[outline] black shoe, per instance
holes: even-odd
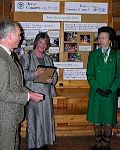
[[[102,146],[98,147],[96,144],[92,149],[93,150],[104,150]]]
[[[103,150],[111,150],[110,146],[108,145],[107,145],[103,147]]]
[[[46,145],[42,147],[41,146],[41,150],[49,150],[49,149]]]

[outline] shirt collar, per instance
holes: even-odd
[[[11,54],[11,53],[10,49],[9,49],[2,45],[0,45],[10,56]]]
[[[109,56],[110,50],[112,48],[109,47],[106,51]],[[105,50],[102,48],[102,52],[103,54]]]

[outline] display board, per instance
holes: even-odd
[[[13,7],[12,11],[14,12],[12,17],[14,20],[20,22],[24,30],[25,35],[25,39],[22,44],[22,47],[18,50],[24,49],[26,53],[28,50],[32,49],[33,42],[35,37],[37,33],[42,32],[46,32],[50,35],[51,46],[47,52],[53,59],[55,65],[58,69],[59,78],[58,83],[59,86],[77,86],[88,86],[86,75],[86,71],[88,56],[89,52],[97,47],[97,32],[98,28],[102,26],[106,26],[108,24],[109,0],[94,0],[88,1],[86,0],[82,1],[78,0],[70,1],[71,0],[63,1],[52,1],[54,0],[46,1],[27,1],[23,0],[19,1],[17,0],[13,2]]]

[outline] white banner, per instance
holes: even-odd
[[[74,14],[72,13],[83,14],[108,14],[108,3],[102,3],[88,2],[65,2],[65,13],[70,13]]]
[[[15,11],[18,12],[59,12],[60,10],[60,3],[58,2],[54,2],[40,1],[15,1]]]

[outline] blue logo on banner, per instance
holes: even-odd
[[[23,2],[19,2],[17,5],[17,6],[19,9],[23,9],[24,7],[24,3]]]

